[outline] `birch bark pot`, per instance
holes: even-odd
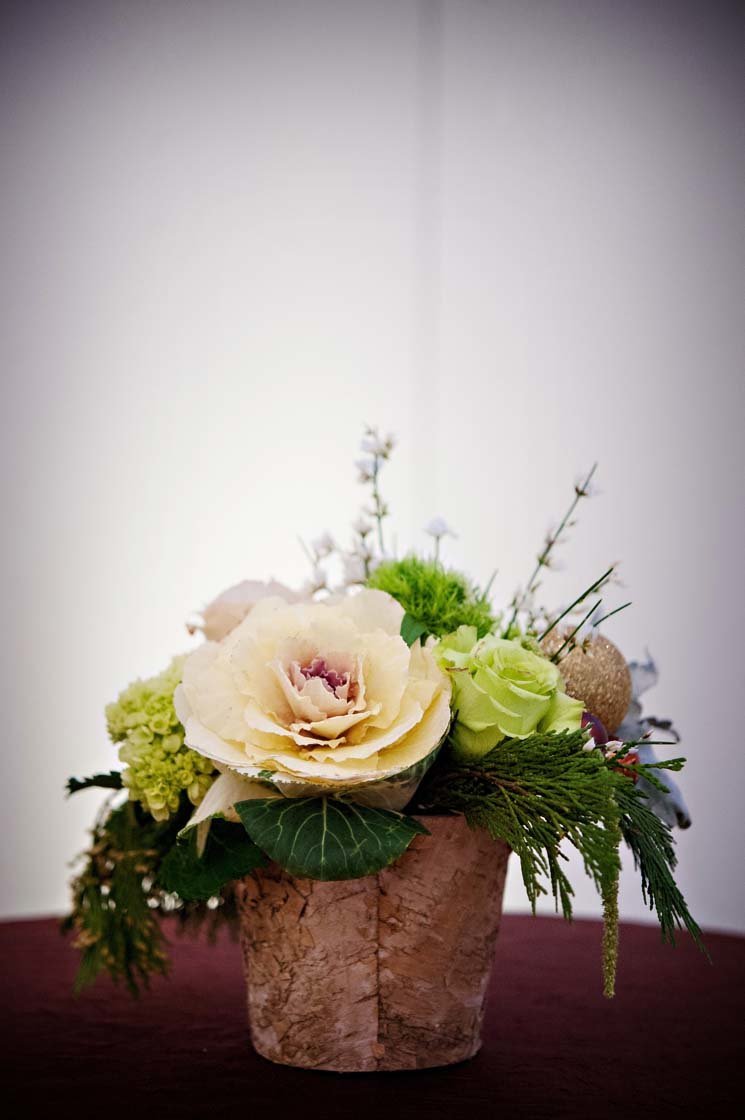
[[[402,858],[373,877],[328,883],[290,876],[275,864],[252,873],[237,885],[251,1039],[257,1052],[273,1062],[311,1069],[354,1072],[432,1068],[470,1059],[480,1048],[484,1005],[501,914],[509,847],[481,830],[472,831],[461,816],[422,816],[430,836],[416,836]]]

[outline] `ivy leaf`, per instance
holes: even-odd
[[[84,779],[78,779],[74,777],[69,778],[66,784],[66,789],[68,796],[85,789],[90,788],[104,788],[117,790],[122,788],[122,782],[121,773],[117,771],[109,771],[111,772],[97,774]]]
[[[238,803],[235,807],[251,839],[286,871],[293,875],[328,881],[352,879],[373,874],[392,863],[404,852],[415,835],[428,834],[427,829],[414,819],[394,812],[369,808],[350,802],[324,796],[316,798],[288,799],[254,799]]]
[[[216,818],[212,820],[203,856],[197,856],[196,829],[192,829],[173,846],[162,862],[158,876],[158,883],[167,891],[176,893],[185,901],[204,900],[216,895],[225,883],[245,876],[256,867],[266,862],[264,855],[249,838],[239,825]]]
[[[410,648],[416,640],[426,635],[427,631],[427,625],[417,620],[407,613],[405,613],[401,623],[400,635]]]

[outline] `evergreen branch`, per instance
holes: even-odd
[[[643,736],[633,740],[626,741],[623,746],[614,757],[618,758],[621,755],[640,746],[651,746],[670,747],[678,745],[679,740],[653,740]],[[670,760],[671,763],[680,763],[681,765],[670,766],[669,762],[661,761],[656,762],[653,764],[646,764],[656,766],[654,767],[681,769],[686,760],[682,758]]]
[[[618,953],[618,884],[620,867],[619,844],[622,837],[629,846],[641,876],[644,899],[657,914],[664,939],[673,943],[675,927],[686,928],[705,953],[700,933],[672,876],[675,865],[674,846],[670,830],[646,804],[646,798],[630,779],[635,772],[661,784],[652,772],[658,769],[680,770],[684,760],[674,759],[658,764],[625,764],[619,774],[619,760],[638,744],[630,743],[606,759],[600,750],[587,751],[585,732],[533,735],[523,740],[505,739],[478,761],[431,774],[420,789],[419,799],[425,808],[462,812],[471,827],[484,827],[493,837],[505,840],[518,856],[525,888],[534,913],[539,895],[551,895],[566,919],[572,916],[572,887],[562,867],[561,844],[566,840],[575,846],[604,903],[603,970],[605,996],[613,996]]]
[[[627,741],[619,748],[606,756],[606,760],[611,769],[617,770],[623,764],[623,772],[628,776],[642,777],[658,790],[663,793],[668,793],[669,789],[654,771],[661,770],[668,770],[674,772],[678,772],[682,770],[685,764],[685,758],[679,757],[667,760],[656,760],[650,763],[643,763],[639,761],[623,761],[641,745],[653,745],[670,746],[675,744],[643,739]]]
[[[220,891],[220,897],[209,904],[185,901],[159,887],[156,880],[163,858],[176,842],[177,834],[191,816],[192,808],[184,795],[178,813],[165,822],[157,822],[136,803],[130,801],[105,811],[94,827],[91,847],[83,854],[84,864],[72,882],[72,907],[61,928],[74,934],[73,944],[82,954],[75,986],[76,993],[93,981],[101,971],[107,971],[115,981],[122,981],[133,995],[148,987],[151,975],[165,975],[168,970],[167,944],[159,919],[165,913],[175,915],[182,929],[196,929],[206,921],[209,933],[213,935],[218,925],[235,917],[232,889]]]
[[[663,793],[670,793],[669,789],[664,783],[653,771],[660,770],[669,770],[675,772],[682,770],[685,761],[682,757],[670,760],[652,763],[632,763],[626,764],[626,773],[635,774],[642,777],[658,790]]]
[[[620,811],[619,826],[624,839],[631,850],[635,866],[640,873],[644,901],[658,917],[664,941],[674,945],[676,929],[686,929],[700,950],[711,959],[702,939],[701,930],[689,912],[686,902],[673,877],[673,871],[677,863],[671,829],[648,807],[646,796],[625,777],[615,774],[615,799]]]
[[[503,741],[477,762],[432,774],[421,789],[419,799],[426,808],[462,811],[471,827],[483,827],[494,837],[504,839],[518,855],[525,887],[533,911],[539,896],[550,893],[566,918],[572,917],[572,887],[561,865],[561,844],[566,839],[580,851],[586,870],[601,893],[607,892],[620,865],[617,848],[617,811],[613,798],[613,778],[600,752],[583,750],[587,734],[581,731],[555,734],[536,734],[523,740],[511,739]]]

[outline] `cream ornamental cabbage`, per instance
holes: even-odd
[[[211,791],[210,809],[215,814],[238,800],[235,774],[254,780],[244,784],[243,797],[265,796],[254,779],[269,779],[283,795],[293,797],[329,793],[350,793],[362,803],[400,810],[408,802],[446,734],[450,723],[450,682],[428,647],[415,643],[410,649],[399,634],[404,610],[388,593],[365,589],[358,594],[317,603],[289,603],[278,596],[258,601],[247,617],[220,642],[206,642],[188,657],[174,700],[188,746],[212,760],[224,772]]]

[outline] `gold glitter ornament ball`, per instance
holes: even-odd
[[[586,709],[600,720],[608,733],[613,736],[628,711],[632,694],[631,678],[624,656],[616,646],[605,637],[599,635],[592,638],[585,644],[579,644],[567,654],[561,657],[558,666],[564,680],[567,694],[576,699],[582,700]],[[568,635],[552,632],[541,644],[542,651],[550,656],[557,651]]]

